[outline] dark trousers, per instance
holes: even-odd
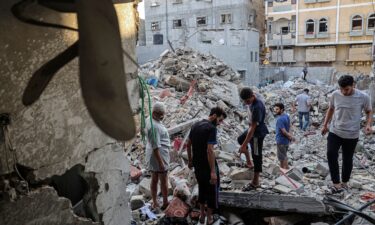
[[[254,137],[250,140],[251,152],[252,156],[254,165],[254,172],[262,172],[262,152],[264,137]],[[242,145],[242,144],[246,138],[248,131],[249,130],[246,130],[239,136],[237,140],[240,145]]]
[[[218,166],[216,160],[215,162],[215,167],[217,179],[217,181],[216,185],[212,185],[210,182],[211,178],[210,169],[206,167],[201,168],[203,167],[194,166],[195,175],[197,180],[198,186],[198,202],[201,204],[207,204],[207,207],[211,209],[217,210],[219,206],[218,202],[218,198],[220,185],[220,176]]]
[[[330,171],[332,182],[336,184],[340,183],[339,165],[338,160],[340,146],[342,149],[342,182],[347,183],[350,178],[353,166],[353,157],[358,139],[359,138],[353,139],[348,139],[342,138],[333,133],[329,132],[327,144],[327,153],[328,163]]]

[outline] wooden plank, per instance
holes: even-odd
[[[233,207],[253,209],[259,209],[275,211],[286,212],[291,212],[313,214],[320,214],[318,215],[329,214],[323,202],[311,197],[294,196],[290,196],[275,194],[263,193],[258,191],[248,192],[233,192],[221,191],[219,197],[219,204],[224,206]]]
[[[188,129],[190,129],[191,126],[195,123],[199,121],[199,119],[197,118],[190,120],[182,123],[170,128],[168,128],[168,131],[169,135],[172,135]]]

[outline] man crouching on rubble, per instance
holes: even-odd
[[[265,121],[266,110],[264,104],[261,100],[256,98],[258,97],[256,95],[250,88],[246,87],[240,91],[240,97],[244,103],[247,107],[249,123],[249,129],[242,134],[237,138],[238,142],[241,146],[239,152],[245,154],[247,161],[247,166],[252,165],[247,147],[250,142],[252,157],[254,161],[254,176],[252,181],[241,190],[245,191],[249,191],[256,188],[260,186],[260,174],[262,171],[262,155],[263,141],[265,137],[269,132],[264,121]]]
[[[354,80],[352,76],[348,75],[344,75],[339,78],[338,82],[340,89],[333,92],[329,103],[329,108],[321,131],[324,136],[328,131],[328,124],[330,123],[329,133],[327,140],[327,153],[328,163],[333,184],[331,191],[333,193],[339,193],[349,188],[347,183],[349,181],[353,165],[353,157],[359,135],[362,111],[366,112],[367,120],[365,130],[364,130],[366,134],[372,134],[372,108],[369,96],[366,94],[354,88]],[[340,181],[340,177],[338,160],[338,156],[340,147],[342,148],[342,184]]]
[[[216,107],[211,109],[208,119],[205,119],[194,124],[191,129],[187,145],[187,149],[189,164],[189,168],[194,167],[195,174],[197,179],[199,192],[198,201],[200,204],[200,217],[199,222],[204,225],[205,219],[205,205],[207,205],[207,224],[214,224],[213,215],[213,210],[218,209],[218,194],[220,185],[219,184],[219,171],[215,157],[214,150],[214,145],[217,144],[217,127],[227,116],[223,109]]]
[[[169,154],[170,144],[170,140],[168,132],[164,125],[160,122],[163,120],[165,113],[165,107],[163,103],[157,102],[153,105],[152,112],[152,127],[149,118],[147,121],[146,130],[147,134],[146,157],[146,161],[147,167],[151,172],[152,177],[150,186],[152,199],[152,208],[156,210],[159,206],[157,199],[157,184],[160,179],[161,192],[163,197],[163,204],[161,208],[163,210],[167,208],[168,204],[168,170],[170,158]]]

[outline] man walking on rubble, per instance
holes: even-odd
[[[368,95],[354,88],[354,80],[352,76],[348,75],[344,75],[339,78],[338,82],[340,89],[333,92],[330,100],[329,105],[321,132],[323,136],[329,131],[327,142],[327,155],[331,178],[333,183],[331,190],[332,193],[339,193],[349,188],[348,184],[352,170],[354,153],[359,136],[360,126],[362,115],[362,111],[364,111],[366,115],[366,125],[364,130],[365,134],[372,134],[372,106]],[[340,181],[338,157],[340,146],[342,149],[342,176]],[[329,130],[328,128],[328,124],[330,124]]]
[[[254,175],[253,180],[242,189],[244,191],[249,191],[256,188],[260,186],[260,174],[262,171],[262,155],[263,141],[265,137],[269,132],[265,123],[265,119],[266,111],[264,104],[261,100],[257,98],[256,94],[250,88],[246,87],[240,91],[240,97],[241,99],[247,107],[248,110],[249,128],[240,135],[237,140],[241,146],[239,152],[245,154],[247,160],[247,164],[250,168],[252,165],[248,149],[248,143],[250,143],[251,149],[252,157],[254,161]]]
[[[198,184],[199,194],[198,201],[200,204],[200,223],[204,225],[206,214],[205,210],[207,204],[207,224],[213,224],[214,220],[212,215],[214,210],[218,209],[218,194],[220,185],[219,184],[219,171],[214,152],[214,145],[217,144],[217,127],[227,116],[223,109],[216,107],[211,109],[208,119],[205,119],[194,124],[191,129],[187,146],[188,159],[190,168],[194,167],[196,177]]]
[[[165,107],[163,103],[157,102],[153,105],[152,112],[152,126],[149,119],[147,119],[146,130],[147,137],[146,154],[145,158],[146,160],[147,167],[151,172],[151,182],[150,186],[152,199],[152,208],[156,210],[159,206],[157,199],[157,189],[158,181],[160,180],[161,191],[163,198],[163,204],[161,208],[162,210],[166,209],[169,203],[168,200],[168,170],[170,158],[169,154],[170,144],[170,140],[168,132],[164,125],[160,122],[163,120],[165,113]]]
[[[309,117],[310,113],[311,101],[309,94],[308,96],[309,90],[309,89],[305,88],[301,94],[297,95],[295,100],[293,103],[293,111],[296,111],[296,107],[295,105],[297,102],[297,106],[299,121],[299,128],[304,131],[306,131],[306,130],[309,125]],[[303,117],[305,121],[303,123]]]
[[[277,155],[278,159],[280,162],[280,167],[284,169],[289,169],[287,157],[287,153],[289,145],[289,142],[293,140],[293,136],[290,132],[290,120],[289,116],[285,113],[284,112],[284,105],[281,103],[276,103],[274,106],[274,110],[277,116],[278,116],[276,124],[276,135],[277,151]]]

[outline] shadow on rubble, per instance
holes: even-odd
[[[334,224],[335,219],[331,216],[320,216],[316,215],[286,212],[281,212],[261,210],[252,209],[232,208],[222,207],[221,211],[224,216],[228,219],[229,224],[235,224],[242,225],[240,224],[251,225],[316,225],[323,225]]]
[[[17,167],[20,175],[28,181],[30,190],[35,189],[47,185],[53,187],[57,193],[60,197],[64,197],[70,200],[74,213],[78,216],[92,219],[95,223],[101,221],[101,215],[97,213],[97,210],[95,205],[96,197],[98,194],[99,186],[94,174],[84,172],[84,166],[79,164],[74,166],[63,174],[59,176],[55,175],[50,178],[46,179],[42,181],[36,181],[33,176],[32,169],[19,165]],[[17,174],[14,174],[13,179],[18,178]]]

